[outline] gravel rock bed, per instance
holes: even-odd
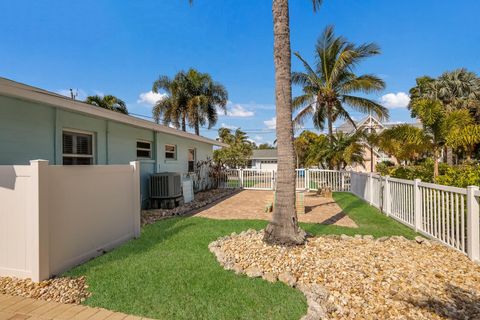
[[[85,277],[73,278],[62,277],[48,280],[36,283],[28,279],[20,279],[9,277],[0,277],[0,294],[12,295],[58,302],[74,304],[79,304],[85,300],[90,294],[87,289],[86,281]]]
[[[142,225],[146,225],[154,223],[165,218],[176,216],[182,216],[191,214],[197,210],[208,205],[213,203],[225,197],[238,192],[238,189],[212,189],[212,190],[196,193],[193,201],[189,203],[183,205],[172,209],[159,209],[143,210],[142,212],[141,219]]]
[[[273,246],[262,243],[263,231],[250,230],[215,240],[209,247],[224,268],[253,277],[261,277],[267,281],[273,282],[278,280],[299,289],[305,294],[308,304],[308,313],[302,319],[480,319],[480,265],[473,263],[465,256],[436,242],[417,237],[414,241],[397,236],[375,239],[371,236],[330,236],[310,238],[305,245],[296,247]]]

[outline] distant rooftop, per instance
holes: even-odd
[[[251,159],[277,159],[277,149],[254,149],[253,152]]]

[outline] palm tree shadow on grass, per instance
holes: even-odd
[[[411,298],[404,300],[417,308],[427,310],[437,315],[446,319],[480,319],[480,294],[462,288],[451,284],[446,284],[446,291],[448,294],[448,299],[443,299],[435,297],[430,297],[426,292],[423,296],[429,297],[424,299],[416,299]]]

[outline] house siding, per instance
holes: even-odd
[[[184,174],[188,172],[188,148],[195,148],[197,153],[197,160],[204,160],[212,157],[213,146],[210,144],[147,129],[136,127],[110,120],[98,118],[64,110],[55,107],[8,97],[0,96],[0,165],[28,165],[30,160],[37,159],[47,159],[52,164],[62,165],[62,130],[84,131],[94,134],[94,152],[95,164],[101,165],[114,164],[127,164],[131,161],[137,160],[141,161],[141,195],[144,205],[148,197],[148,177],[154,172],[178,172]],[[136,143],[139,140],[152,142],[152,159],[137,159],[136,152]],[[177,157],[174,161],[165,159],[165,144],[173,144],[177,146]]]

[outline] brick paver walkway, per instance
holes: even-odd
[[[200,210],[201,211],[195,215],[213,219],[252,219],[271,220],[271,213],[264,213],[265,206],[274,200],[274,191],[248,190],[244,190],[226,199]],[[346,215],[334,200],[318,196],[314,193],[306,193],[304,198],[305,204],[305,214],[298,214],[299,222],[328,224],[356,228],[358,227],[355,222]]]
[[[95,308],[72,304],[64,304],[56,302],[50,302],[17,296],[0,295],[0,320],[61,320],[67,320],[71,319],[80,320],[121,320],[131,320],[148,319],[99,308]]]

